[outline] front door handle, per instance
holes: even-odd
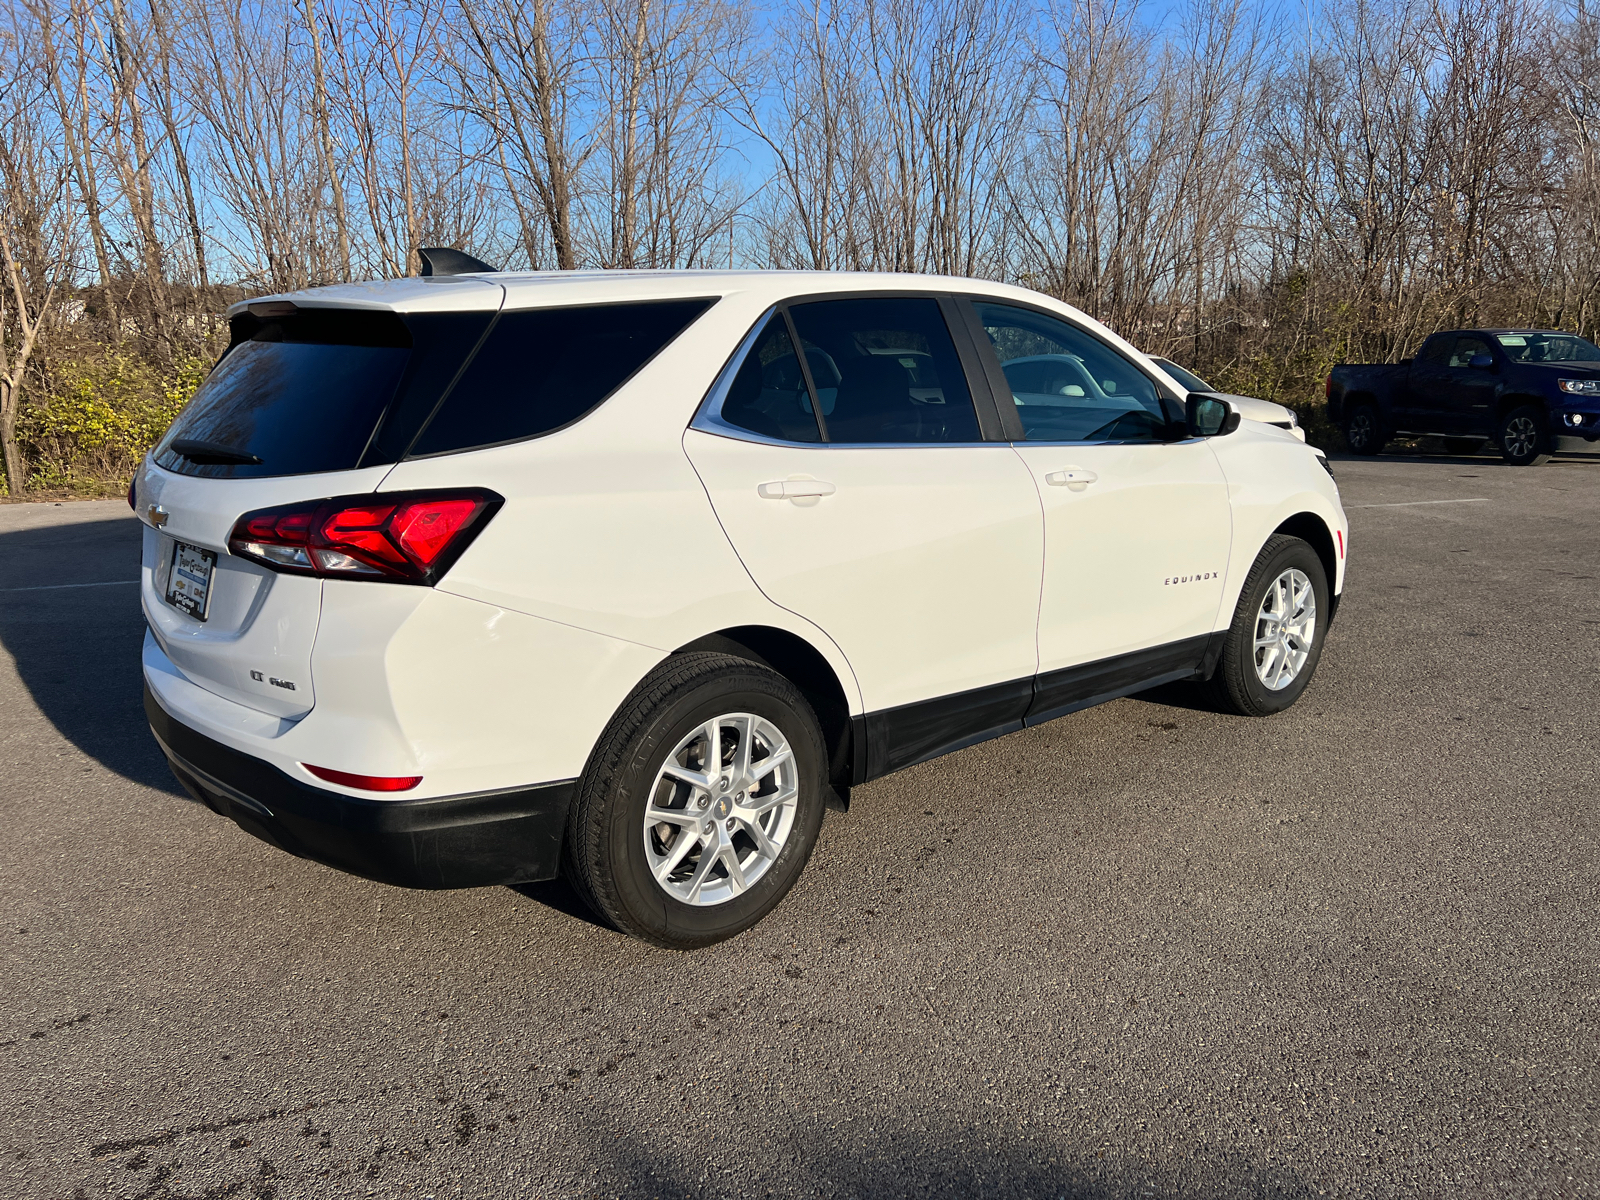
[[[820,498],[834,494],[837,489],[833,483],[825,481],[807,479],[765,482],[758,485],[758,495],[765,499],[789,499]]]
[[[1075,466],[1047,473],[1044,477],[1046,483],[1052,486],[1065,486],[1076,492],[1083,491],[1088,485],[1097,481],[1098,477],[1097,473]]]

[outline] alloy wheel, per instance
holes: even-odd
[[[1290,568],[1280,574],[1268,589],[1255,620],[1254,663],[1258,679],[1270,691],[1279,691],[1292,684],[1309,658],[1316,632],[1316,608],[1315,591],[1309,577],[1297,568]]]
[[[798,769],[792,750],[780,729],[771,721],[750,713],[730,713],[708,720],[681,739],[658,772],[644,816],[643,832],[648,868],[660,887],[679,902],[702,907],[724,903],[747,891],[772,867],[793,829],[799,796]]]
[[[1366,410],[1359,410],[1350,417],[1347,432],[1347,439],[1351,449],[1357,452],[1364,450],[1371,442],[1375,435],[1372,417]]]
[[[1521,416],[1512,418],[1506,425],[1504,432],[1504,446],[1507,453],[1514,457],[1525,457],[1531,455],[1537,450],[1539,438],[1538,424],[1530,417]]]

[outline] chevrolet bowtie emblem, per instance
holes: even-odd
[[[163,527],[167,524],[170,513],[158,504],[151,504],[147,511],[148,518],[151,525],[158,528]]]

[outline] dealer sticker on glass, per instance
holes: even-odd
[[[168,602],[200,621],[206,620],[210,589],[216,561],[216,552],[178,541],[175,545],[166,596]]]

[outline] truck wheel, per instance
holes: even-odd
[[[1344,429],[1345,438],[1350,452],[1360,455],[1375,455],[1381,451],[1386,440],[1376,408],[1369,404],[1358,404],[1347,413]]]
[[[1446,453],[1457,456],[1468,456],[1477,454],[1483,446],[1485,439],[1481,438],[1444,438],[1443,447]]]
[[[574,799],[567,846],[568,877],[598,915],[623,932],[665,948],[690,950],[731,937],[757,923],[782,900],[804,868],[822,823],[825,753],[818,723],[807,701],[787,679],[757,664],[725,654],[697,652],[669,658],[641,683],[613,717],[592,754]]]
[[[1320,658],[1330,613],[1328,582],[1320,557],[1304,539],[1278,534],[1268,540],[1246,578],[1211,686],[1223,704],[1244,716],[1264,716],[1283,711],[1295,703],[1308,684]]]
[[[1528,405],[1513,410],[1504,417],[1499,434],[1499,447],[1506,462],[1514,466],[1535,466],[1547,462],[1551,456],[1550,438],[1546,426],[1545,415],[1538,406]]]

